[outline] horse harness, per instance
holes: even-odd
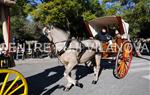
[[[65,51],[67,51],[67,50],[75,50],[79,52],[79,54],[78,54],[78,62],[84,53],[86,52],[86,50],[92,50],[92,51],[97,51],[96,53],[98,53],[99,51],[97,51],[98,49],[92,48],[92,47],[88,47],[84,45],[81,41],[77,40],[80,43],[81,46],[81,52],[80,49],[77,49],[77,48],[69,48],[71,42],[75,39],[71,39],[71,36],[68,37],[68,39],[64,41],[56,42],[55,43],[53,42],[53,37],[51,37],[52,38],[52,40],[50,41],[51,44],[54,45],[55,49],[56,49],[56,45],[57,43],[67,42],[65,44],[64,48],[61,50],[60,51],[55,50],[56,53],[55,54],[56,54],[56,56],[61,56],[63,53],[65,53]],[[48,36],[48,33],[45,33],[45,36]],[[80,51],[80,52],[79,51]]]
[[[66,52],[64,51],[71,50],[77,50],[75,51],[79,52],[78,57],[78,61],[79,61],[84,53],[88,50],[96,51],[96,49],[94,48],[85,46],[82,42],[78,40],[79,44],[80,42],[81,50],[77,48],[69,48],[70,44],[74,39],[69,39],[69,37],[66,41],[62,41],[54,43],[51,41],[50,44],[51,42],[54,46],[55,47],[57,43],[66,42],[64,48],[59,51],[57,50],[54,51],[57,53],[54,53],[58,56],[60,56]]]

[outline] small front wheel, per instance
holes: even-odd
[[[28,88],[27,83],[25,79],[22,74],[16,71],[17,70],[4,69],[0,69],[0,74],[1,78],[0,83],[0,95],[28,95]]]

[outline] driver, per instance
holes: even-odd
[[[98,35],[97,33],[96,38],[103,42],[109,42],[110,46],[112,43],[112,38],[108,33],[106,27],[103,27],[99,33],[98,31]]]

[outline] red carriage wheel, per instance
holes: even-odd
[[[120,79],[124,78],[127,74],[129,70],[131,64],[132,58],[132,45],[129,41],[125,41],[127,42],[124,42],[121,48],[118,52],[117,57],[116,55],[116,60],[115,67],[113,71],[113,75],[117,78]]]

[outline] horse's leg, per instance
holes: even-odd
[[[73,60],[75,61],[71,60],[72,61],[68,63],[68,65],[66,65],[65,69],[66,67],[66,69],[64,73],[64,77],[66,78],[68,82],[64,89],[66,91],[67,91],[72,87],[70,86],[74,85],[82,87],[83,85],[77,82],[75,79],[71,78],[72,77],[68,74],[72,72],[71,71],[77,64],[77,60]]]
[[[64,76],[67,80],[67,84],[64,88],[64,89],[62,90],[67,91],[71,88],[72,84],[72,83],[68,81],[69,77],[68,79],[69,75],[71,78],[71,70],[69,74],[68,67],[69,69],[68,65],[65,65],[65,69]],[[73,68],[72,67],[72,69],[73,69]]]
[[[101,58],[101,55],[100,54],[96,54],[95,56],[96,66],[94,68],[94,81],[93,79],[92,84],[96,84],[98,80],[100,68],[100,64],[101,60],[100,62]]]

